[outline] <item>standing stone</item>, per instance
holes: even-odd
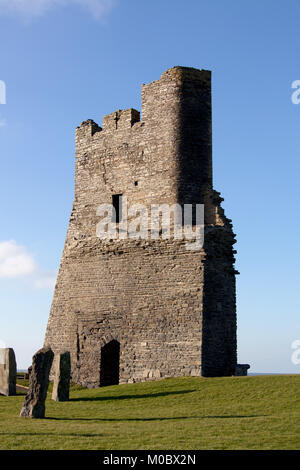
[[[52,400],[59,401],[68,401],[69,397],[70,377],[71,367],[70,352],[66,352],[64,353],[56,354],[54,361],[54,372],[55,374],[52,397]]]
[[[15,355],[13,348],[1,348],[0,351],[0,394],[7,396],[12,396],[16,395],[16,377],[17,369]]]
[[[30,377],[29,389],[20,414],[21,417],[40,418],[45,418],[45,403],[49,382],[49,375],[53,360],[54,354],[50,348],[42,348],[33,356],[32,369]]]

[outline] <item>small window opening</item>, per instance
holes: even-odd
[[[118,223],[122,220],[122,194],[117,194],[112,196],[112,203],[115,210],[115,217],[113,221],[113,222]]]
[[[136,186],[138,186],[138,181],[135,181],[134,184]]]

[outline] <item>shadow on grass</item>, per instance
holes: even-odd
[[[43,418],[47,420],[62,421],[80,421],[109,422],[139,422],[164,421],[175,420],[198,419],[246,419],[267,416],[265,415],[229,415],[227,416],[189,416],[191,417],[184,416],[174,417],[142,418],[113,419],[107,418],[59,418],[49,417]],[[53,432],[55,433],[47,432],[0,432],[0,436],[24,436],[26,437],[31,436],[35,436],[39,437],[42,436],[55,437],[59,436],[64,437],[85,437],[89,438],[102,437],[105,435],[104,434],[82,433],[81,432],[67,433]]]
[[[198,419],[238,419],[251,418],[264,417],[268,415],[227,415],[229,416],[223,415],[218,415],[216,416],[188,416],[166,417],[162,417],[140,418],[121,418],[123,419],[117,418],[65,418],[47,417],[43,418],[47,420],[70,421],[91,421],[98,422],[96,421],[103,422],[135,422],[164,421],[175,420]]]
[[[90,397],[72,398],[69,400],[70,402],[93,401],[99,401],[116,400],[139,399],[162,397],[167,396],[174,395],[191,393],[197,391],[195,390],[177,390],[179,391],[163,392],[146,394],[130,395],[107,396],[98,397],[100,396]]]
[[[10,432],[0,432],[0,436],[35,436],[39,437],[40,436],[53,436],[58,437],[56,436],[71,437],[79,437],[77,436],[84,437],[102,437],[105,435],[103,434],[94,434],[88,433],[90,434],[83,433],[83,434],[76,432],[78,433],[72,433],[68,434],[62,433],[55,433],[35,432],[27,432],[23,433],[15,432],[8,433]]]

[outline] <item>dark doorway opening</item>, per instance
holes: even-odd
[[[115,385],[119,384],[119,373],[120,351],[120,344],[117,340],[112,340],[101,348],[100,378],[100,386],[106,386]]]

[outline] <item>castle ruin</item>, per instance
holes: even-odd
[[[174,67],[164,72],[159,80],[142,86],[142,117],[136,109],[119,110],[104,117],[102,129],[92,120],[85,121],[76,130],[75,196],[45,338],[45,346],[50,346],[54,352],[70,351],[72,381],[89,387],[144,381],[177,376],[228,376],[234,374],[237,361],[236,348],[236,310],[234,254],[235,237],[230,220],[226,218],[220,205],[223,199],[213,188],[212,176],[211,91],[211,72],[185,67]],[[203,248],[196,251],[187,251],[184,240],[164,239],[162,235],[155,239],[126,239],[100,240],[95,233],[99,220],[96,207],[105,203],[114,203],[125,195],[129,204],[141,203],[150,209],[151,204],[204,204],[205,225]]]

